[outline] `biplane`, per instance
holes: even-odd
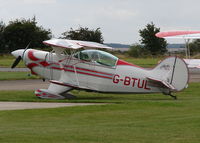
[[[111,50],[112,48],[105,45],[93,42],[61,39],[53,39],[42,42],[52,47],[54,49],[50,52],[26,48],[13,51],[12,53],[16,58],[12,66],[12,68],[16,67],[20,60],[22,59],[27,67],[31,70],[32,73],[50,81],[49,89],[39,89],[35,91],[35,95],[40,98],[63,99],[68,97],[70,91],[75,89],[82,90],[105,93],[162,93],[171,96],[176,99],[176,96],[172,95],[172,92],[180,91],[187,87],[188,81],[188,69],[184,61],[177,57],[169,57],[162,61],[154,69],[146,69],[122,60],[104,50]]]

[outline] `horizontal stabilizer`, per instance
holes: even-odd
[[[150,77],[147,77],[147,79],[154,82],[162,85],[167,88],[168,88],[172,91],[176,91],[176,88],[174,86],[167,82],[163,80],[158,79]]]

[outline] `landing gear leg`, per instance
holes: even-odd
[[[177,96],[175,96],[170,93],[169,96],[170,96],[176,100],[177,98]]]
[[[63,96],[67,99],[75,99],[78,98],[70,93],[65,93]]]
[[[170,91],[167,92],[163,92],[164,95],[170,96],[176,100],[177,98],[177,96],[171,94],[173,93]]]

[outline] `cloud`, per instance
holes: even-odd
[[[101,12],[105,14],[103,15],[111,19],[122,20],[128,20],[133,19],[133,17],[137,16],[137,12],[135,12],[132,10],[126,9],[122,9],[108,8],[109,9],[104,9],[104,12]]]
[[[56,0],[21,0],[25,3],[30,4],[50,4],[55,3],[58,1]]]
[[[145,0],[80,0],[1,0],[0,11],[0,15],[1,19],[5,22],[19,18],[30,18],[36,15],[36,19],[38,23],[38,25],[42,25],[43,27],[52,29],[54,35],[58,37],[65,31],[71,27],[76,29],[80,24],[80,26],[92,28],[94,29],[100,27],[105,38],[105,42],[131,43],[138,42],[139,36],[138,30],[144,28],[147,23],[153,22],[156,26],[161,28],[161,31],[172,30],[185,30],[183,29],[192,30],[200,30],[200,19],[197,17],[200,12],[199,6],[200,2],[199,0],[169,0],[161,2],[158,0],[153,0],[149,1]]]

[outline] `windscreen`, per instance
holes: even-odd
[[[82,60],[96,62],[96,64],[98,64],[108,66],[114,67],[115,66],[118,59],[118,58],[111,54],[104,51],[96,50],[85,50],[80,52],[74,55],[76,56],[74,57],[78,58],[78,57]]]

